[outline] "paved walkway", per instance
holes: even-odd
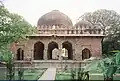
[[[53,67],[49,68],[45,71],[45,73],[37,80],[55,80],[56,72],[56,68],[51,68]]]
[[[89,75],[104,75],[101,73],[92,73]],[[113,76],[120,76],[120,74],[117,73]]]

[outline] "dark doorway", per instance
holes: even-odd
[[[24,60],[24,49],[23,51],[20,47],[17,51],[17,60]]]
[[[34,60],[43,60],[44,50],[44,44],[43,43],[39,41],[40,42],[35,43],[34,46]]]
[[[82,60],[87,59],[89,59],[91,57],[90,50],[86,48],[82,50]]]
[[[63,48],[67,49],[68,53],[68,58],[65,59],[72,60],[73,59],[73,55],[72,44],[70,42],[66,41],[67,42],[62,43],[62,48]]]
[[[48,54],[47,56],[49,61],[50,60],[52,59],[52,53],[53,49],[57,48],[58,50],[58,44],[55,42],[53,41],[49,43],[48,46]]]

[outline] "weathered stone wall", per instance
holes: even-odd
[[[32,68],[30,67],[36,68],[37,67],[42,68],[46,68],[55,67],[59,69],[59,68],[62,69],[60,68],[64,69],[65,67],[70,68],[79,68],[81,65],[81,67],[85,66],[85,65],[90,63],[90,61],[84,62],[86,61],[79,61],[65,60],[61,61],[57,60],[46,60],[48,61],[43,60],[39,61],[41,60],[35,60],[31,62],[19,61],[17,61],[15,62],[16,66],[21,63],[23,63],[24,67],[27,67]]]
[[[47,54],[48,44],[53,41],[57,43],[58,44],[58,48],[60,52],[62,48],[62,43],[66,41],[70,42],[72,44],[73,54],[73,60],[81,60],[82,58],[82,51],[84,48],[88,48],[90,51],[92,56],[95,57],[93,56],[97,57],[96,56],[98,57],[102,55],[101,42],[102,38],[100,37],[33,37],[31,38],[30,39],[20,43],[17,45],[16,44],[16,48],[14,50],[15,55],[17,54],[17,50],[18,48],[22,48],[24,51],[24,59],[27,59],[29,57],[33,58],[34,48],[34,44],[39,41],[43,43],[44,45],[44,49],[45,47],[44,52],[44,60],[47,60]]]

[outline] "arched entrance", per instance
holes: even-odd
[[[49,60],[54,59],[52,57],[52,53],[55,48],[59,49],[58,48],[58,44],[55,42],[53,41],[49,43],[48,46],[48,52],[47,56]]]
[[[34,46],[34,60],[43,60],[44,50],[44,44],[43,43],[39,41],[40,42],[35,43]]]
[[[24,49],[23,51],[20,47],[17,51],[17,60],[24,60]]]
[[[72,60],[73,59],[73,50],[72,50],[72,44],[70,42],[66,41],[66,42],[62,43],[62,48],[65,48],[67,50],[67,53],[68,53],[68,57],[66,57],[65,59]],[[64,58],[63,59],[64,59]]]
[[[89,59],[91,57],[90,50],[87,48],[86,48],[82,50],[82,60],[87,59]]]

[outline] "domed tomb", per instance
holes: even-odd
[[[68,16],[61,12],[57,10],[52,10],[54,11],[49,12],[44,15],[38,20],[37,27],[43,26],[44,25],[51,26],[55,25],[56,26],[61,26],[61,25],[65,27],[65,28],[68,27],[66,28],[70,27],[74,26],[73,25],[71,20]]]

